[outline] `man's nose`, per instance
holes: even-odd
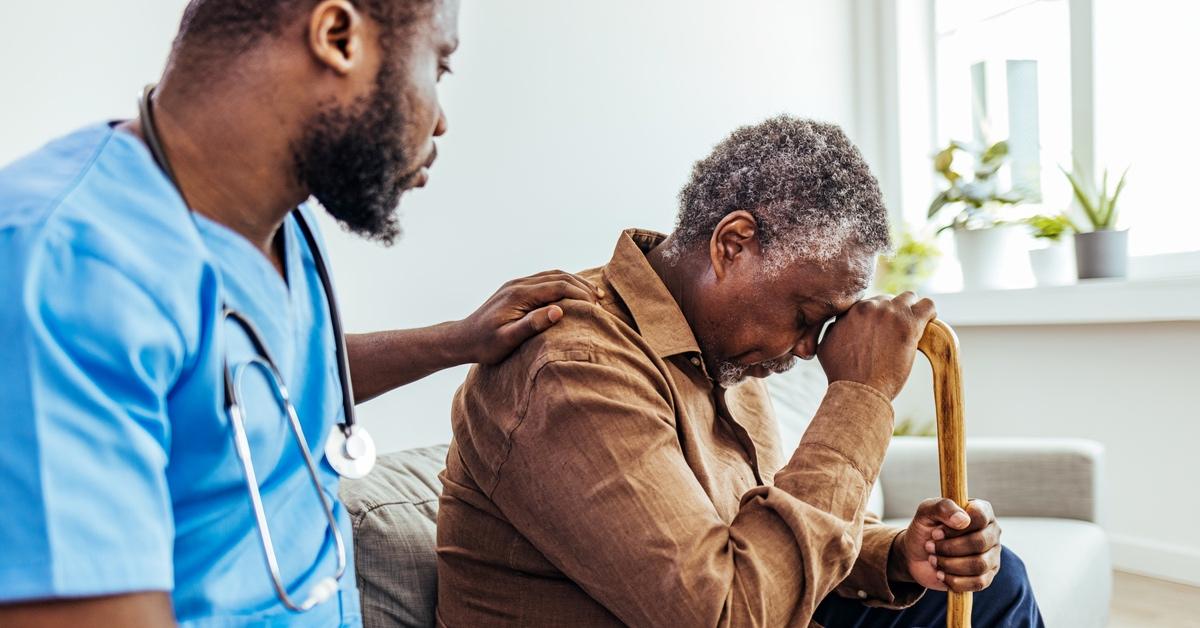
[[[817,345],[817,333],[811,332],[806,332],[794,346],[791,352],[794,356],[804,360],[810,360],[816,355]]]

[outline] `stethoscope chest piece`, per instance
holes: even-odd
[[[359,479],[366,476],[374,466],[377,455],[375,443],[365,428],[356,423],[347,429],[344,425],[335,425],[325,445],[325,455],[331,466],[340,476],[350,479]]]

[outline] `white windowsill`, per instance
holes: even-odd
[[[927,295],[937,303],[939,317],[953,326],[1061,325],[1185,321],[1200,321],[1200,275],[1157,279],[1113,280],[1086,280],[1072,285],[1003,290],[969,291]]]

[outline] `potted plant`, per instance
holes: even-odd
[[[1026,220],[1031,229],[1034,239],[1044,245],[1040,248],[1034,248],[1029,251],[1031,267],[1037,284],[1041,286],[1063,285],[1073,283],[1076,277],[1075,261],[1070,239],[1064,236],[1080,231],[1065,213],[1056,215],[1036,215]]]
[[[1076,200],[1091,226],[1092,230],[1087,232],[1077,232],[1074,237],[1075,251],[1079,279],[1126,277],[1127,271],[1128,230],[1116,230],[1117,212],[1117,201],[1125,186],[1128,168],[1124,171],[1110,195],[1108,187],[1108,170],[1104,170],[1101,187],[1097,189],[1086,184],[1079,172],[1072,173],[1060,167],[1070,184]]]
[[[933,238],[927,236],[923,237],[907,227],[895,235],[896,247],[892,252],[880,256],[877,266],[876,287],[881,293],[898,294],[907,291],[924,292],[923,287],[932,276],[937,267],[937,261],[941,254]]]
[[[1013,279],[1023,270],[1014,266],[1026,263],[1027,258],[1019,245],[1023,235],[1018,224],[1001,220],[1000,215],[1005,208],[1022,202],[1021,196],[1014,191],[1000,192],[996,175],[1008,157],[1008,145],[1005,140],[988,145],[952,141],[946,148],[937,153],[934,159],[934,168],[949,185],[931,201],[927,216],[932,221],[949,206],[959,209],[949,223],[938,229],[938,233],[947,229],[954,229],[956,251],[962,270],[964,289],[993,289],[1013,286]],[[961,152],[972,158],[972,176],[969,180],[954,168],[955,154]]]

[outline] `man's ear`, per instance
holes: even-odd
[[[723,280],[731,267],[738,262],[744,262],[760,256],[757,222],[753,215],[744,210],[737,210],[726,215],[715,228],[711,237],[709,246],[710,260],[715,275],[718,280]]]
[[[348,0],[322,0],[310,13],[307,33],[310,50],[319,62],[339,74],[349,74],[354,67],[364,62],[364,19],[353,3]]]

